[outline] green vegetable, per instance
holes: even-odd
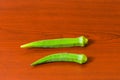
[[[64,47],[68,47],[79,46],[83,47],[88,43],[88,39],[86,37],[82,36],[81,37],[75,38],[63,38],[57,39],[43,40],[37,41],[25,44],[20,46],[22,48],[29,48],[36,47],[49,48],[55,48]]]
[[[62,61],[69,62],[73,62],[77,63],[82,64],[87,62],[87,56],[83,54],[79,54],[69,53],[58,53],[50,55],[49,55],[38,60],[32,63],[31,66],[34,66],[42,63],[55,62]]]

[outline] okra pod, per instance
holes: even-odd
[[[85,54],[81,54],[69,53],[55,53],[57,54],[52,54],[47,56],[40,59],[39,59],[31,64],[31,66],[33,66],[44,63],[53,62],[65,61],[66,62],[73,62],[77,63],[82,64],[87,62],[87,56]]]
[[[83,47],[88,43],[88,39],[86,37],[82,36],[75,38],[65,38],[55,39],[41,40],[28,43],[20,46],[22,48],[30,48],[35,47],[48,48],[54,48],[67,47],[79,46]]]

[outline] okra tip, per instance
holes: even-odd
[[[28,44],[24,44],[19,47],[21,48],[28,48],[30,46]]]
[[[31,62],[30,66],[34,66],[33,67],[37,65],[38,65],[38,62],[40,65],[39,61],[36,61],[32,63]]]
[[[33,64],[31,64],[29,65],[34,67],[35,65],[36,64],[31,63]]]

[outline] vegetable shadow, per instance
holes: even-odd
[[[88,43],[85,47],[88,47],[95,43],[95,40],[91,39],[90,40],[89,38]]]
[[[83,67],[87,66],[94,61],[95,58],[94,57],[90,57],[89,55],[87,62],[83,64]]]

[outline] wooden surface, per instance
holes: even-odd
[[[0,0],[0,80],[120,80],[120,0]],[[48,49],[22,49],[19,47],[20,45],[28,42],[37,40],[48,39],[68,37],[78,37],[82,35],[84,35],[89,38],[89,44],[85,48],[77,47],[70,48]],[[74,63],[61,62],[51,63],[40,65],[35,67],[31,67],[30,64],[34,61],[45,56],[54,53],[59,52],[68,52],[81,53],[85,53],[89,58],[87,64],[81,65]]]

